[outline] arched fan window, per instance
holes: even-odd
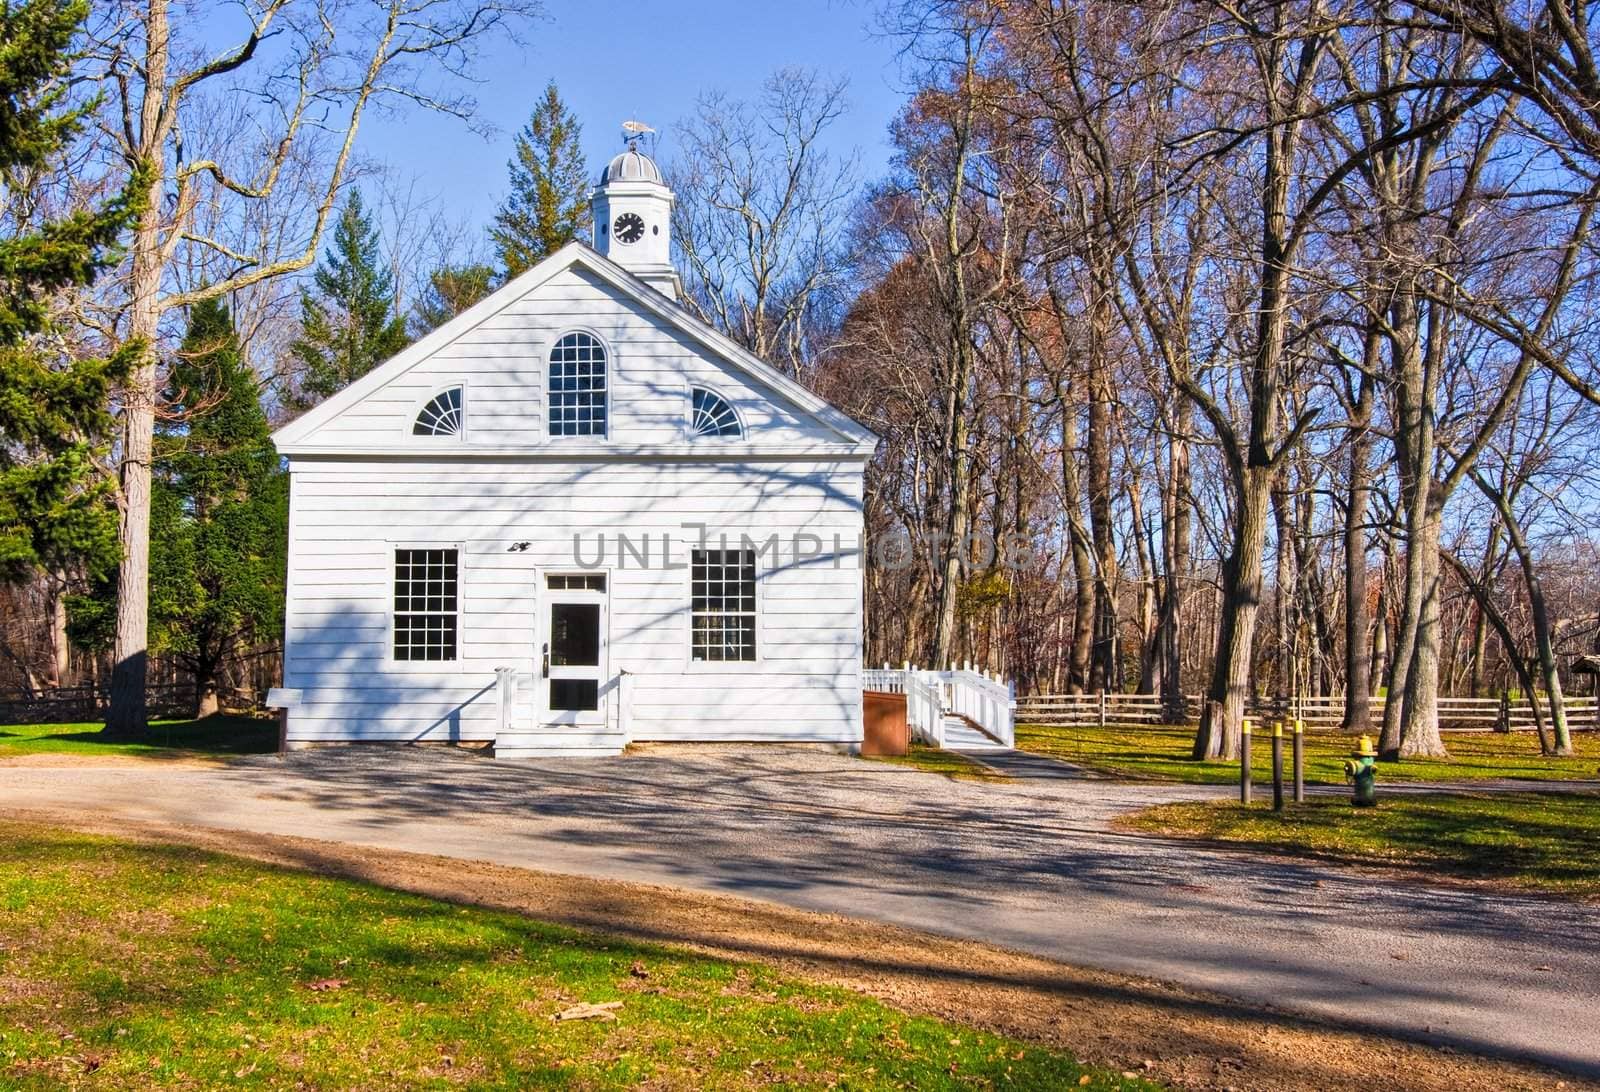
[[[692,394],[692,431],[694,436],[742,437],[742,426],[734,409],[722,396],[703,388],[694,388]]]
[[[461,433],[464,421],[462,387],[453,387],[440,393],[430,400],[419,413],[414,423],[413,434],[421,436],[455,436]]]

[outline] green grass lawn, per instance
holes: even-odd
[[[960,753],[912,742],[909,755],[903,756],[868,756],[868,760],[908,766],[927,772],[940,774],[958,780],[989,781],[1010,781],[1008,777]]]
[[[1057,727],[1023,724],[1016,728],[1017,746],[1108,773],[1193,783],[1237,783],[1238,763],[1198,762],[1190,758],[1194,728],[1155,726]],[[1464,780],[1490,778],[1571,779],[1595,780],[1600,772],[1600,734],[1574,732],[1575,758],[1545,758],[1533,733],[1444,733],[1449,760],[1413,759],[1379,765],[1379,786],[1386,781]],[[1327,733],[1306,734],[1305,775],[1308,782],[1343,784],[1343,761],[1354,747],[1354,737]],[[1270,735],[1261,733],[1258,725],[1252,752],[1252,768],[1255,779],[1270,782]],[[1289,770],[1290,740],[1284,742],[1286,778]]]
[[[768,968],[603,938],[505,913],[461,906],[349,881],[319,877],[185,848],[143,845],[16,824],[0,824],[0,1088],[382,1087],[749,1088],[1155,1087],[1111,1072],[1082,1068],[1067,1056],[964,1027],[906,1014],[849,991],[797,982]],[[621,1002],[612,1021],[553,1019],[576,1004]]]
[[[238,716],[220,715],[197,721],[159,721],[152,724],[146,739],[130,742],[115,742],[102,739],[99,734],[101,725],[96,723],[0,726],[0,760],[13,756],[42,753],[94,755],[133,755],[159,757],[184,753],[237,754],[273,752],[278,746],[278,725],[274,720]]]
[[[1600,798],[1587,794],[1528,793],[1396,795],[1381,797],[1374,808],[1355,808],[1345,799],[1319,797],[1275,815],[1268,805],[1243,806],[1235,802],[1192,802],[1163,805],[1141,811],[1122,821],[1123,826],[1140,831],[1226,841],[1289,854],[1306,854],[1353,863],[1418,867],[1427,871],[1574,896],[1600,896]]]

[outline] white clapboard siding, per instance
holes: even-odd
[[[714,388],[736,408],[752,441],[830,441],[838,436],[772,387],[714,357],[679,331],[667,328],[635,300],[581,267],[571,267],[543,282],[323,424],[313,435],[320,442],[388,447],[404,440],[419,407],[444,387],[463,385],[468,423],[464,445],[560,444],[547,436],[545,412],[548,353],[562,334],[581,329],[598,336],[608,348],[609,438],[621,443],[673,443],[687,440],[692,385]]]
[[[858,741],[860,732],[860,463],[843,460],[758,463],[670,463],[645,467],[629,463],[484,465],[431,459],[358,461],[296,458],[292,482],[291,599],[286,626],[285,685],[303,690],[303,704],[290,715],[290,740],[488,740],[497,732],[494,672],[499,666],[532,672],[540,638],[538,604],[545,573],[582,571],[572,558],[575,533],[591,562],[598,534],[607,535],[609,669],[631,672],[628,733],[632,739]],[[758,569],[758,662],[728,665],[692,663],[689,654],[689,557],[700,533],[680,526],[687,521],[706,522],[709,544],[737,547],[746,535],[759,546],[776,532],[780,550],[762,552]],[[395,547],[455,544],[461,549],[459,660],[452,663],[396,663],[391,659],[392,560]],[[839,562],[793,557],[793,533],[815,534],[830,551],[835,534],[848,555]],[[650,544],[652,567],[643,568],[617,545],[617,534]],[[663,535],[679,568],[660,568]]]

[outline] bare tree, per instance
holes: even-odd
[[[845,271],[845,256],[838,244],[859,183],[856,155],[835,155],[826,147],[831,128],[847,109],[845,81],[825,78],[817,72],[788,67],[771,76],[756,103],[742,102],[717,92],[701,98],[695,115],[678,125],[682,149],[670,172],[677,200],[671,229],[685,267],[687,303],[703,317],[765,360],[797,376],[810,354],[808,342],[818,304],[838,287]]]
[[[143,169],[148,202],[129,242],[119,333],[147,347],[121,398],[122,428],[119,469],[122,559],[119,575],[112,697],[106,732],[133,735],[145,729],[151,452],[158,386],[156,347],[166,315],[204,299],[249,288],[309,267],[346,173],[364,113],[373,103],[406,103],[469,118],[473,104],[446,87],[464,75],[479,41],[497,32],[512,31],[537,10],[536,0],[365,0],[345,5],[326,0],[251,0],[230,16],[175,24],[170,0],[126,0],[103,8],[90,51],[107,94],[104,133],[122,162]],[[309,220],[284,236],[240,231],[256,210],[275,203],[299,165],[321,164],[298,182],[314,181]],[[253,97],[254,139],[217,142],[208,123],[228,96]],[[173,271],[193,248],[209,254],[220,274],[205,284],[175,285]],[[229,17],[239,27],[235,43],[215,53],[207,45],[224,36]],[[232,209],[212,219],[216,230],[200,231],[198,209]]]

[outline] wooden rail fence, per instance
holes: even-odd
[[[1018,696],[1016,712],[1017,722],[1070,726],[1075,725],[1162,724],[1162,703],[1159,696],[1098,692],[1085,694],[1053,694]],[[1532,705],[1525,699],[1439,697],[1441,728],[1453,731],[1533,731],[1536,727]],[[1342,723],[1345,699],[1339,695],[1300,699],[1252,698],[1246,703],[1247,715],[1259,723],[1299,716],[1310,730],[1338,730]],[[1566,698],[1564,704],[1570,729],[1578,730],[1600,730],[1600,711],[1595,697]],[[1198,720],[1203,696],[1194,694],[1185,696],[1185,719],[1190,724]],[[1373,697],[1371,708],[1374,727],[1382,720],[1385,698]],[[1540,706],[1548,727],[1549,707],[1541,698]]]
[[[38,691],[32,694],[16,692],[0,695],[0,724],[34,724],[92,722],[103,718],[109,705],[109,687],[80,686]],[[193,715],[194,684],[181,682],[149,685],[146,691],[146,702],[152,716],[179,718]]]

